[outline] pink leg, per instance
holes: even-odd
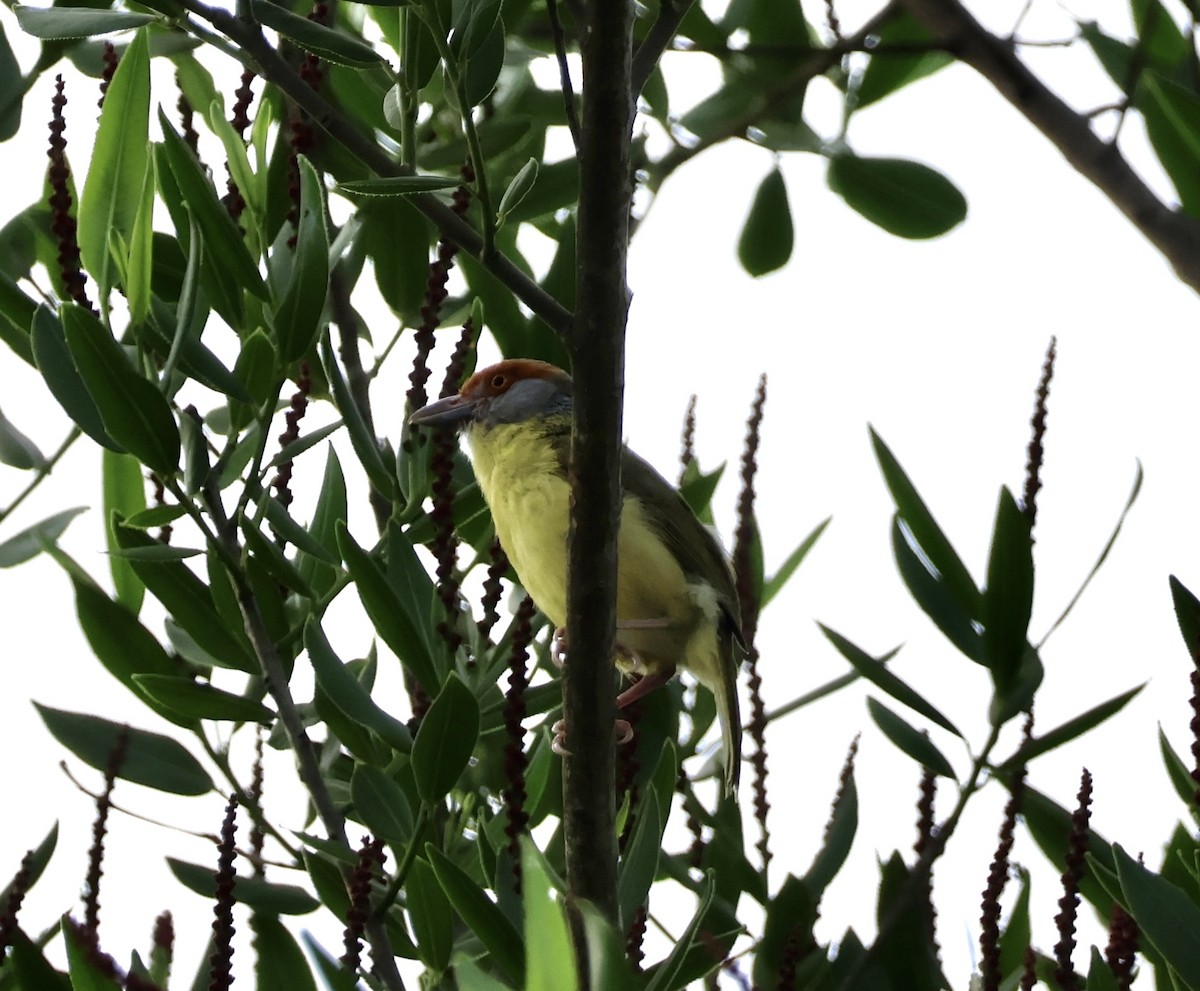
[[[644,697],[655,689],[669,682],[675,674],[676,670],[674,666],[670,666],[640,677],[636,682],[618,696],[617,700],[617,706],[622,709]]]

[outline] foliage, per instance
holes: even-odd
[[[620,920],[566,900],[558,761],[548,730],[562,704],[547,633],[527,603],[501,616],[502,588],[515,588],[469,465],[450,436],[407,430],[395,446],[379,440],[370,390],[402,335],[416,338],[408,406],[424,405],[435,330],[462,326],[442,392],[457,389],[485,332],[504,353],[564,362],[574,303],[579,172],[570,144],[579,111],[573,92],[546,88],[543,69],[564,66],[577,9],[522,0],[425,0],[299,7],[248,0],[234,14],[193,0],[13,7],[19,26],[39,42],[36,64],[25,74],[0,35],[0,139],[18,132],[24,92],[64,58],[102,79],[105,98],[88,167],[71,173],[57,101],[46,198],[10,218],[0,241],[0,339],[37,371],[74,426],[59,451],[47,456],[0,414],[0,461],[33,479],[4,518],[77,442],[100,444],[112,575],[101,582],[56,544],[79,510],[65,509],[0,543],[0,567],[49,553],[71,579],[78,621],[98,662],[172,729],[169,734],[39,704],[48,732],[78,759],[105,773],[87,921],[64,920],[35,940],[17,910],[55,850],[53,829],[0,898],[0,989],[165,987],[172,941],[160,933],[149,959],[117,963],[102,950],[95,909],[104,823],[118,778],[179,795],[229,794],[219,868],[170,860],[179,882],[213,900],[223,920],[236,900],[252,909],[260,987],[314,988],[314,974],[284,916],[330,911],[347,927],[342,957],[306,938],[309,955],[327,986],[422,987],[683,988],[724,969],[763,988],[945,988],[928,897],[929,877],[970,800],[992,780],[1011,790],[1009,834],[1019,812],[1050,860],[1079,873],[1079,893],[1107,915],[1117,907],[1135,921],[1159,985],[1200,988],[1194,838],[1180,828],[1158,873],[1087,830],[1085,801],[1075,815],[1023,785],[1025,765],[1119,713],[1137,687],[999,753],[1000,730],[1030,712],[1042,680],[1044,640],[1031,641],[1033,500],[1000,490],[985,580],[974,579],[890,448],[872,432],[876,456],[895,505],[892,535],[898,569],[914,601],[993,688],[987,712],[955,714],[837,631],[824,631],[852,673],[785,708],[808,704],[860,676],[874,687],[870,716],[908,760],[959,787],[951,815],[925,823],[911,864],[897,852],[880,863],[877,936],[868,946],[850,929],[829,945],[815,931],[824,893],[844,865],[858,828],[853,752],[838,786],[825,836],[803,876],[769,877],[761,698],[750,728],[760,742],[754,813],[764,837],[751,863],[736,801],[703,802],[712,700],[672,686],[647,699],[621,763]],[[732,139],[826,158],[829,186],[864,217],[902,238],[937,237],[965,219],[967,201],[948,179],[924,163],[855,154],[847,132],[854,114],[949,63],[949,56],[915,17],[890,5],[855,35],[821,40],[797,3],[736,0],[722,13],[668,0],[639,7],[633,68],[644,122],[633,156],[649,192],[712,143]],[[1138,0],[1138,39],[1127,45],[1083,24],[1082,34],[1146,125],[1189,216],[1200,131],[1193,50],[1156,0]],[[1057,965],[1059,986],[1122,987],[1119,963],[1094,956],[1086,979],[1074,979],[1069,948],[1053,961],[1034,952],[1026,896],[1004,926],[980,937],[995,949],[985,987],[1014,986]],[[313,817],[294,837],[261,810],[261,767],[234,766],[230,740],[253,735],[294,754]],[[764,275],[789,261],[795,224],[782,171],[769,166],[753,199],[737,253],[750,274]],[[758,526],[747,508],[737,534],[747,611],[771,605],[824,528],[822,522],[773,575],[764,575]],[[683,109],[660,57],[670,41],[721,60],[722,85]],[[675,922],[672,950],[643,965],[647,902],[671,886],[685,891],[692,914]],[[818,76],[832,81],[845,104],[841,131],[822,137],[805,121],[805,88]],[[362,608],[377,638],[364,658],[334,632],[328,611],[349,599]],[[197,983],[229,986],[228,930],[219,927]],[[1193,658],[1200,640],[1200,603],[1173,579],[1176,613]],[[685,457],[684,493],[702,516],[719,477]],[[381,665],[400,665],[408,707],[371,692]],[[237,809],[253,823],[249,874],[233,874]],[[1164,760],[1193,815],[1195,778],[1163,737]],[[292,476],[321,479],[307,523],[292,510]],[[172,69],[183,99],[179,124],[153,106],[170,103],[154,66]],[[389,340],[372,340],[361,312],[380,306],[398,327]],[[351,492],[365,491],[376,529],[349,526]],[[527,229],[551,243],[546,266],[522,253]],[[312,699],[296,698],[291,675],[303,665],[315,676]],[[743,470],[750,507],[759,400]],[[1000,853],[987,896],[998,902],[1008,864]],[[61,940],[67,971],[48,962],[49,941]],[[663,836],[685,818],[690,849]],[[350,823],[372,835],[357,852],[348,841]],[[151,601],[167,616],[161,636],[147,617]],[[224,193],[206,162],[227,166]],[[231,101],[230,68],[247,70]]]

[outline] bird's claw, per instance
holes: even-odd
[[[564,719],[559,719],[552,725],[551,730],[553,735],[551,745],[552,752],[561,757],[572,756],[571,752],[566,749],[565,743],[566,723]]]
[[[568,653],[567,640],[567,633],[565,627],[559,627],[555,629],[552,639],[550,651],[550,657],[552,661],[557,667],[561,668],[565,667]]]
[[[566,723],[564,719],[559,719],[551,727],[552,737],[551,748],[553,753],[561,757],[574,755],[566,748]],[[634,731],[630,722],[624,719],[616,719],[614,726],[616,737],[616,744],[623,745],[630,743],[634,738]]]

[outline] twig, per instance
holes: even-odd
[[[357,128],[299,76],[268,43],[258,25],[240,20],[228,11],[206,5],[198,0],[180,0],[183,7],[221,32],[241,50],[230,53],[277,87],[310,116],[310,121],[381,177],[409,175],[411,171],[393,160],[389,153]],[[484,255],[484,243],[480,233],[431,193],[408,196],[408,202],[435,224],[444,236],[454,241],[465,251],[480,259],[481,263],[565,341],[571,336],[572,314],[506,256],[496,251]]]
[[[557,0],[546,0],[547,9],[558,65],[566,118],[577,155],[580,147],[580,129],[576,105],[576,98],[570,72],[567,56],[565,36],[558,9]]]
[[[955,0],[902,0],[914,18],[941,40],[958,59],[975,69],[1049,139],[1075,170],[1095,184],[1172,266],[1180,280],[1200,292],[1200,222],[1173,209],[1156,196],[1117,149],[1093,132],[1086,117],[1073,111],[1018,59],[1006,42],[987,31]]]
[[[632,91],[635,97],[641,93],[665,51],[675,36],[680,24],[695,0],[661,0],[657,17],[634,54],[631,73]]]

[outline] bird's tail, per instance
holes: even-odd
[[[739,663],[737,642],[732,630],[720,632],[718,646],[720,657],[721,680],[716,696],[717,709],[722,735],[722,752],[725,775],[725,795],[736,799],[741,770],[742,730],[737,683]]]

